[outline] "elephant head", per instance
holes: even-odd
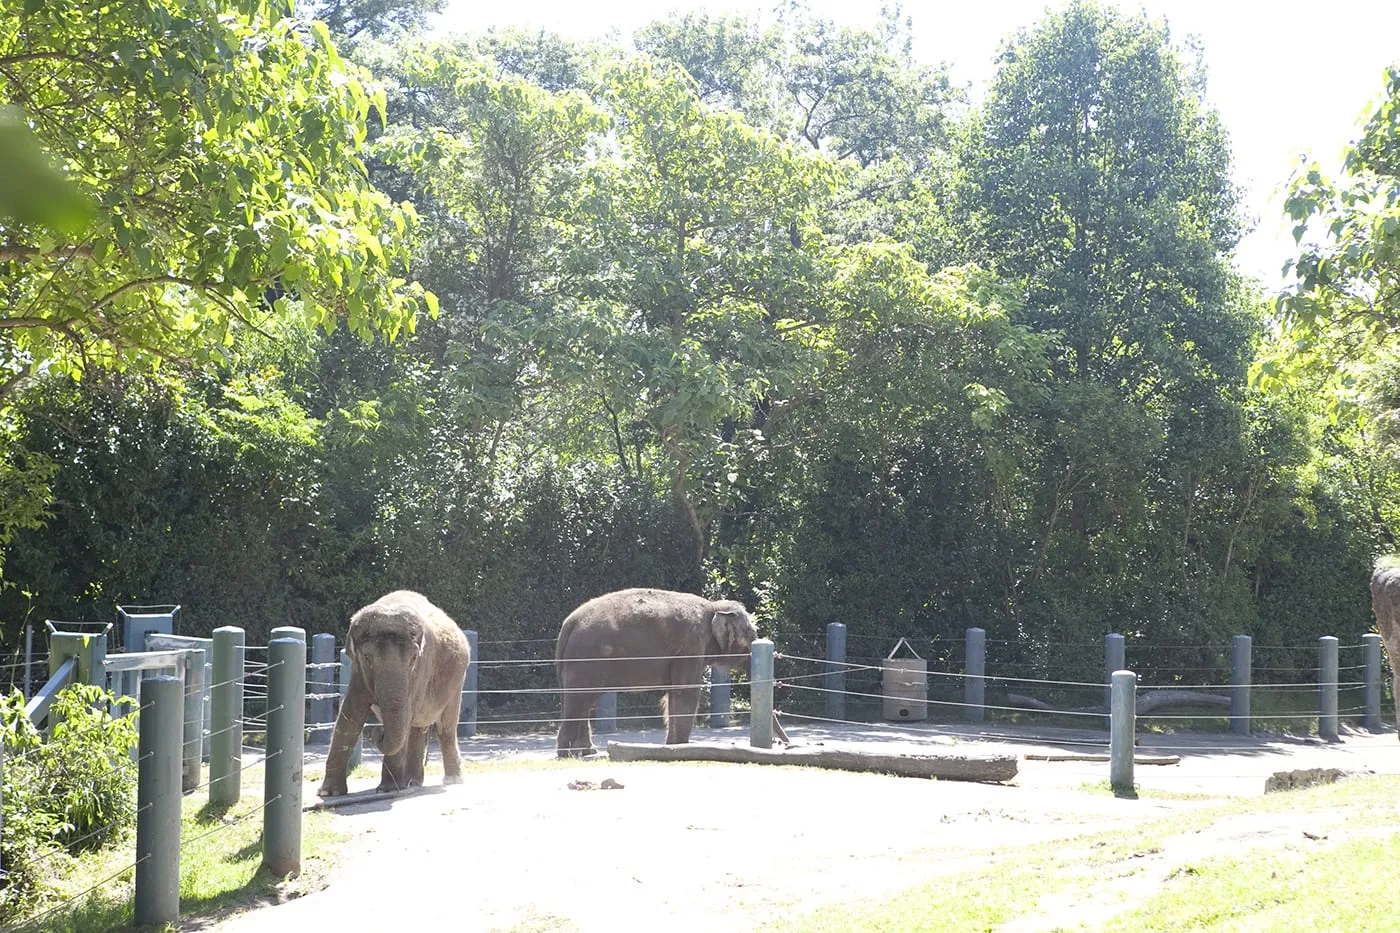
[[[756,625],[743,605],[733,600],[716,601],[711,623],[711,631],[717,650],[712,654],[725,658],[733,669],[748,673],[750,665],[750,651],[752,643],[758,636]]]
[[[412,705],[411,693],[415,679],[415,672],[423,658],[426,636],[420,625],[405,631],[371,629],[357,634],[347,647],[376,701],[375,706],[383,724],[378,747],[386,757],[398,754],[403,748],[411,731]]]

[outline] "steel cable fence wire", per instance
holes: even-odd
[[[899,729],[896,723],[870,722],[835,718],[795,712],[782,712],[782,718],[863,727],[868,731],[883,731],[892,735],[908,737],[912,734],[943,735],[938,729],[938,724],[933,724],[929,727],[917,729]],[[1063,745],[1079,747],[1108,748],[1108,739],[1100,740],[1060,737],[1037,737],[1032,740],[1038,745]],[[1029,739],[1022,735],[989,731],[981,729],[968,736],[963,732],[959,732],[956,737],[974,740],[987,739],[1005,740],[1025,744]]]
[[[1042,710],[1031,708],[1011,706],[1001,706],[987,703],[979,704],[971,704],[964,702],[934,699],[929,698],[918,701],[930,705],[959,708],[977,708],[1002,711],[1012,711],[1029,714],[1081,716],[1099,718],[1108,718],[1109,713],[1101,711],[1069,710]],[[847,690],[843,691],[827,688],[793,684],[790,689],[823,693],[840,693],[846,696],[884,700],[888,695],[864,693]]]

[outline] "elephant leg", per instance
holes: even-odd
[[[671,687],[663,699],[663,707],[666,723],[666,744],[688,744],[695,721],[699,703],[700,690],[698,686]],[[698,682],[698,676],[691,679]]]
[[[1392,654],[1393,680],[1393,695],[1395,703],[1397,734],[1400,735],[1400,659],[1396,659]]]
[[[437,739],[441,749],[444,771],[444,784],[462,784],[460,749],[458,745],[458,724],[460,717],[460,706],[456,701],[446,706],[436,722]]]
[[[406,741],[404,747],[398,752],[392,755],[385,756],[382,764],[381,781],[376,790],[381,793],[396,792],[404,789],[408,786],[407,781],[407,752],[410,742]]]
[[[347,794],[347,765],[350,754],[356,742],[360,739],[371,705],[368,688],[355,668],[337,717],[327,758],[323,781],[317,792],[320,797],[341,796]]]
[[[429,727],[411,729],[407,743],[405,767],[408,787],[421,787],[424,782],[424,772],[428,741]]]
[[[557,753],[559,757],[578,757],[595,754],[597,750],[592,746],[590,717],[600,694],[591,692],[572,692],[566,687],[563,696],[561,723],[557,741]]]

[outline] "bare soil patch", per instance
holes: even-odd
[[[434,928],[512,931],[745,930],[828,903],[880,896],[997,859],[1012,859],[1027,844],[1134,826],[1241,794],[1258,794],[1275,770],[1333,766],[1348,771],[1400,771],[1400,745],[1394,736],[1351,736],[1334,745],[1284,739],[1224,737],[1145,737],[1139,751],[1181,754],[1181,765],[1138,767],[1139,787],[1162,792],[1131,800],[1083,790],[1107,780],[1106,763],[1023,761],[1017,778],[1006,784],[980,784],[760,765],[588,762],[555,766],[549,739],[473,740],[462,744],[467,759],[503,759],[500,765],[468,773],[464,784],[340,809],[336,821],[350,836],[325,888],[290,902],[258,909],[224,921],[213,929],[265,933],[311,929]],[[1281,816],[1270,826],[1222,826],[1189,842],[1197,849],[1154,853],[1116,886],[1119,910],[1198,852],[1326,835],[1326,827],[1294,825]],[[950,745],[961,751],[1045,751],[1043,730],[1034,738],[940,727],[895,731],[874,726],[868,730],[795,730],[793,737],[804,744],[881,742],[890,748]],[[1043,916],[1026,918],[1014,929],[1045,929],[1107,906],[1085,903],[1046,904]],[[701,735],[702,741],[743,741],[736,731]],[[374,787],[378,777],[352,782],[352,791]],[[520,759],[541,761],[539,768],[521,768]],[[602,790],[609,778],[623,787]],[[659,737],[628,734],[629,741]]]

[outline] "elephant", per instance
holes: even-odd
[[[558,757],[593,755],[590,718],[599,696],[610,691],[664,690],[662,705],[668,745],[689,742],[699,702],[704,669],[719,662],[748,673],[750,648],[758,632],[745,606],[735,600],[709,600],[693,594],[646,588],[633,588],[608,593],[586,601],[567,616],[561,628],[556,647],[556,666],[562,694],[562,719],[557,739]],[[775,728],[784,743],[788,739],[775,719]]]
[[[1372,604],[1381,637],[1392,668],[1394,698],[1398,733],[1400,730],[1400,560],[1392,557],[1380,560],[1377,564],[1371,579]]]
[[[429,727],[436,726],[444,767],[444,784],[462,783],[457,733],[463,684],[470,660],[470,646],[461,628],[443,611],[418,592],[394,591],[354,613],[349,624],[346,649],[352,663],[351,678],[336,721],[319,797],[341,796],[347,792],[346,771],[350,751],[361,735],[369,710],[374,709],[383,724],[378,744],[384,758],[378,792],[391,792],[422,785]]]

